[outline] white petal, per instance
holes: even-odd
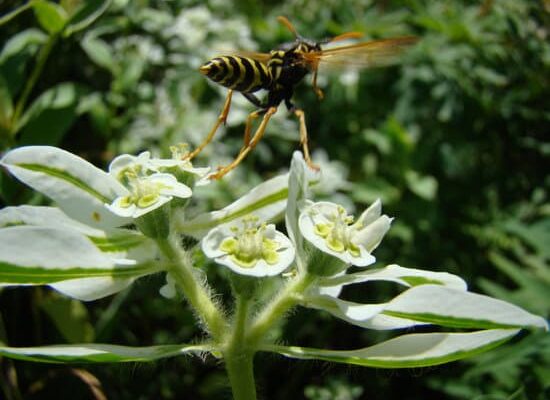
[[[172,196],[166,196],[160,195],[155,203],[154,203],[149,206],[144,208],[138,207],[136,206],[134,210],[133,217],[136,218],[140,217],[160,207],[166,203],[172,200]]]
[[[230,232],[220,228],[213,229],[203,238],[201,246],[204,253],[208,258],[214,259],[222,256],[225,254],[221,249],[220,251],[220,246],[223,240],[231,236]]]
[[[389,229],[392,221],[392,219],[385,215],[381,215],[378,219],[361,230],[351,239],[357,246],[362,246],[370,252],[372,252],[378,246]]]
[[[136,162],[136,157],[132,155],[126,154],[122,154],[113,159],[110,164],[108,169],[110,174],[118,178],[117,176],[120,171],[127,168]]]
[[[361,225],[365,226],[375,221],[381,214],[381,203],[380,199],[377,199],[374,203],[365,210],[358,219],[356,223],[363,224]]]
[[[117,198],[110,204],[105,204],[105,205],[110,211],[119,216],[124,217],[133,217],[136,208],[135,204],[132,204],[126,207],[123,207],[120,205],[122,201],[126,198],[126,196],[122,196]]]
[[[175,286],[172,284],[168,283],[164,285],[159,289],[159,293],[164,297],[168,299],[172,299],[176,297],[177,292]]]
[[[361,246],[358,246],[360,250],[360,257],[355,257],[348,253],[347,251],[346,254],[348,254],[348,263],[360,267],[365,267],[373,264],[376,262],[376,258]]]
[[[182,198],[187,198],[191,197],[192,193],[192,191],[187,185],[177,182],[171,184],[171,188],[165,188],[161,189],[161,194]]]

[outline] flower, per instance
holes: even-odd
[[[354,222],[354,217],[348,214],[342,206],[328,202],[311,203],[301,212],[298,223],[300,231],[306,240],[322,251],[338,258],[348,264],[359,266],[367,266],[377,261],[371,253],[379,244],[385,234],[389,229],[392,219],[385,215],[381,215],[381,203],[378,199]]]
[[[168,202],[174,197],[187,198],[192,195],[191,189],[187,186],[177,181],[176,177],[170,174],[162,173],[156,173],[146,176],[138,176],[128,170],[125,175],[126,185],[129,191],[129,194],[117,197],[111,204],[106,204],[106,207],[114,213],[120,216],[137,218],[154,210]]]
[[[277,231],[273,224],[258,223],[258,217],[248,216],[241,220],[242,228],[236,224],[219,226],[209,232],[202,242],[202,248],[206,256],[213,259],[218,263],[227,266],[233,271],[239,274],[258,277],[279,275],[294,261],[295,251],[289,239],[283,234]]]
[[[208,184],[210,181],[207,177],[211,167],[194,167],[191,161],[186,158],[189,152],[187,144],[183,143],[169,147],[173,157],[168,159],[151,158],[151,153],[147,151],[141,153],[137,156],[126,154],[116,157],[111,163],[109,167],[109,174],[113,175],[119,181],[124,182],[126,173],[131,172],[137,175],[145,175],[157,172],[170,173],[183,179],[177,179],[185,183],[189,181],[189,176],[193,178],[193,183],[200,185]]]

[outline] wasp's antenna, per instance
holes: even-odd
[[[361,32],[355,31],[351,31],[353,32],[349,32],[341,34],[331,38],[329,38],[323,41],[324,44],[329,43],[350,39],[357,39],[362,37],[365,35]]]
[[[290,21],[284,16],[278,16],[277,19],[280,23],[284,25],[291,33],[293,33],[296,38],[299,38],[300,36]]]

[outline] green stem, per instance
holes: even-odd
[[[6,14],[0,18],[0,26],[7,23],[8,22],[12,19],[14,18],[21,13],[30,8],[34,5],[34,1],[28,1],[27,3],[23,5],[9,13]]]
[[[314,281],[317,278],[306,273],[296,276],[286,287],[271,303],[266,306],[256,319],[251,328],[248,338],[250,344],[255,347],[260,343],[267,332],[285,313],[299,302],[300,296]]]
[[[183,252],[169,239],[158,239],[157,242],[159,247],[163,254],[169,261],[168,271],[182,290],[187,300],[195,310],[206,326],[207,329],[216,341],[221,341],[226,329],[227,324],[220,308],[213,302],[209,287],[205,284],[201,284],[200,279],[197,278],[192,268],[189,256]]]
[[[253,369],[253,361],[254,353],[250,353],[245,351],[240,351],[237,349],[233,349],[233,351],[224,353],[225,365],[231,385],[234,400],[256,400],[256,393]]]
[[[12,119],[11,130],[12,135],[15,135],[18,122],[29,96],[42,72],[46,62],[53,47],[59,36],[59,34],[54,34],[49,36],[48,40],[44,46],[40,50],[33,70],[29,78],[26,83],[22,93],[17,102]]]
[[[228,374],[232,389],[233,397],[236,400],[256,400],[256,393],[253,366],[253,361],[255,349],[249,347],[246,338],[246,331],[249,309],[250,299],[245,296],[239,295],[237,299],[236,309],[233,324],[233,331],[226,350],[224,352],[225,366]]]

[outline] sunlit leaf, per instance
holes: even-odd
[[[455,275],[449,273],[407,268],[394,264],[381,268],[367,269],[361,272],[343,275],[336,277],[327,278],[320,281],[320,284],[327,287],[362,283],[369,281],[389,281],[398,283],[405,286],[410,287],[425,284],[436,284],[450,287],[461,290],[466,290],[467,286],[465,281],[461,278]]]
[[[68,16],[64,9],[58,4],[44,0],[35,0],[33,3],[33,8],[37,19],[44,30],[51,34],[55,34],[61,31],[64,27],[68,19]]]
[[[288,175],[280,175],[264,182],[254,188],[248,193],[230,205],[220,210],[202,214],[188,221],[184,221],[180,224],[179,229],[189,235],[200,238],[206,234],[211,229],[217,226],[228,223],[249,214],[253,214],[263,221],[267,221],[272,219],[281,214],[285,208],[288,191]]]
[[[105,277],[111,277],[128,279],[154,272],[153,268],[148,265],[142,265],[116,266],[116,259],[101,251],[86,237],[74,231],[52,228],[28,226],[14,226],[0,229],[0,283],[14,285],[39,285],[80,278]]]
[[[144,347],[135,347],[101,344],[81,344],[79,345],[60,345],[36,347],[0,347],[0,355],[11,358],[29,361],[52,363],[108,363],[131,362],[147,362],[159,359],[190,354],[198,354],[210,351],[212,346],[204,345],[164,345]]]
[[[15,177],[54,200],[67,215],[90,226],[105,227],[113,227],[125,224],[130,220],[113,215],[105,206],[118,196],[126,193],[124,187],[110,175],[94,166],[88,162],[68,152],[55,147],[41,146],[30,146],[18,148],[9,152],[0,160],[0,164],[7,168]]]
[[[452,327],[471,328],[483,328],[524,327],[549,329],[546,322],[543,318],[532,314],[510,303],[487,296],[437,285],[420,285],[407,290],[389,302],[383,312],[388,315]]]
[[[287,357],[301,359],[320,360],[379,368],[406,368],[432,366],[457,360],[475,355],[491,349],[505,342],[519,332],[513,329],[499,329],[497,330],[488,330],[465,333],[442,333],[412,334],[404,335],[370,347],[355,350],[341,351],[308,348],[293,346],[263,346],[262,350],[279,353]]]

